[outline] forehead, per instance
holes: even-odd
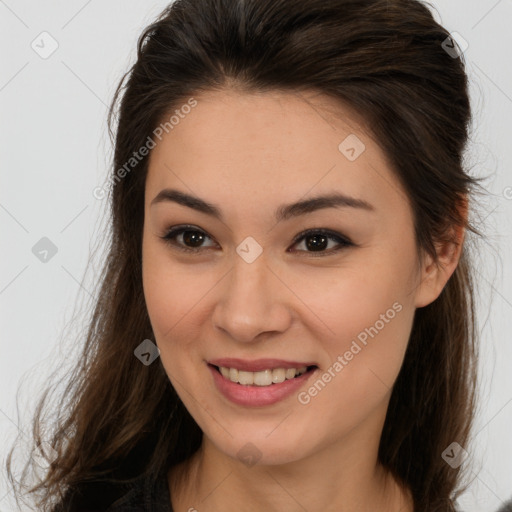
[[[185,192],[193,190],[195,194],[219,202],[238,202],[238,207],[244,208],[250,204],[264,205],[295,201],[302,197],[335,191],[363,199],[376,206],[391,201],[394,205],[408,200],[388,164],[384,154],[356,112],[330,97],[316,93],[302,93],[276,91],[256,94],[227,90],[204,93],[192,96],[198,103],[163,135],[151,152],[146,185],[146,200],[151,201],[162,188],[179,188]]]

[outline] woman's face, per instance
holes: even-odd
[[[146,304],[164,368],[182,400],[206,436],[220,452],[246,461],[273,464],[295,461],[335,446],[373,447],[377,446],[393,384],[399,372],[410,335],[415,308],[431,302],[437,293],[420,285],[421,275],[414,238],[412,212],[405,193],[375,142],[365,133],[356,115],[327,97],[286,93],[246,94],[224,91],[195,96],[196,106],[183,109],[152,150],[146,184],[143,247],[143,279]],[[171,228],[184,226],[188,229],[165,240]],[[336,195],[339,199],[311,201],[316,198]],[[310,234],[297,238],[306,229]]]

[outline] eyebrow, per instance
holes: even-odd
[[[338,208],[349,207],[374,212],[375,208],[370,204],[364,200],[356,198],[339,193],[332,193],[325,195],[319,196],[278,207],[274,214],[276,221],[282,221],[326,208]],[[173,189],[163,189],[158,194],[151,202],[151,206],[164,202],[174,202],[211,216],[223,221],[223,216],[220,208],[198,197]]]

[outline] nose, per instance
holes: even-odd
[[[293,295],[278,275],[278,271],[271,269],[263,255],[250,264],[237,256],[232,269],[225,278],[218,288],[218,296],[212,318],[214,327],[238,342],[247,343],[266,337],[266,335],[282,333],[288,329],[292,321],[292,306],[289,302]]]

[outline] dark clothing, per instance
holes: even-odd
[[[83,488],[82,492],[73,496],[63,508],[57,508],[52,512],[173,512],[171,505],[170,495],[167,478],[167,474],[164,470],[158,477],[151,476],[140,477],[131,484],[126,484],[117,486],[98,482]],[[503,505],[497,512],[512,512],[512,500]]]
[[[156,479],[148,478],[143,478],[139,479],[138,483],[134,483],[130,490],[123,496],[110,505],[106,512],[172,512],[171,502],[166,472],[162,472]]]
[[[148,477],[141,476],[130,484],[116,485],[100,482],[92,483],[82,487],[81,491],[67,497],[61,505],[55,508],[53,512],[172,512],[170,496],[166,472],[162,472],[156,479],[153,475]]]

